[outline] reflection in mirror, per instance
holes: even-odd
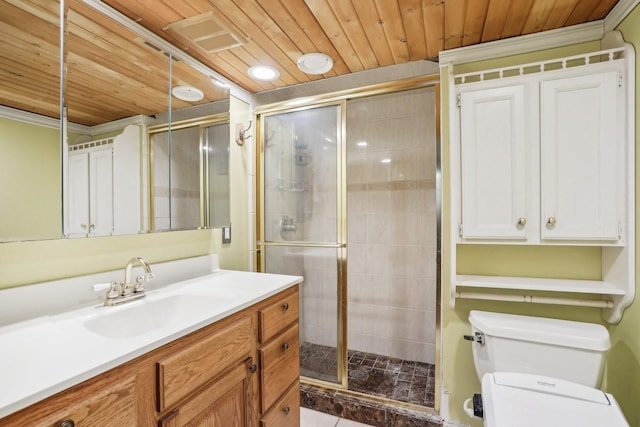
[[[60,34],[59,1],[10,1],[0,0],[0,122],[0,242],[20,240],[49,239],[60,238],[62,233],[61,173],[59,115],[60,109],[60,51],[59,46]]]
[[[64,235],[71,237],[147,232],[146,169],[146,126],[156,123],[150,117],[168,112],[169,62],[167,53],[126,25],[113,21],[94,8],[94,0],[65,0],[65,96],[68,124],[62,150],[59,121],[60,101],[60,31],[59,0],[0,0],[0,59],[0,126],[0,241],[31,240],[58,238]],[[213,85],[210,76],[185,65],[173,70],[173,80],[183,85],[199,87],[204,95],[201,101],[189,102],[173,99],[174,109],[228,100],[228,89]],[[103,170],[109,170],[106,153],[110,146],[112,151],[111,180],[104,178]],[[103,199],[99,194],[108,194],[109,180],[113,189],[113,200]],[[106,214],[90,213],[93,206]],[[103,178],[100,182],[92,182],[91,176]],[[95,163],[94,169],[102,171],[94,175],[90,166]],[[98,193],[90,193],[93,185]],[[79,204],[83,209],[72,208]]]
[[[179,122],[172,122],[171,127],[164,125],[149,128],[151,171],[150,177],[151,211],[151,231],[164,231],[215,227],[229,224],[229,133],[228,114],[224,113],[207,117]]]

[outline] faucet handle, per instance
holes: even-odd
[[[136,281],[136,283],[134,287],[134,291],[135,293],[144,292],[145,290],[145,286],[144,284],[148,282],[155,277],[153,273],[146,273],[146,274],[139,276],[137,276]]]
[[[120,296],[120,292],[118,288],[118,283],[114,281],[109,284],[109,290],[107,291],[106,298],[109,299],[114,299],[119,297]]]

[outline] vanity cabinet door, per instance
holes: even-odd
[[[616,121],[618,116],[617,105],[618,75],[616,71],[541,82],[541,239],[581,240],[618,240],[618,204],[617,171],[618,141]]]
[[[255,339],[254,324],[251,316],[245,316],[226,327],[158,361],[156,365],[157,369],[158,410],[162,411],[173,407],[205,385],[234,366],[239,362],[244,362],[252,357],[255,346]]]
[[[251,406],[251,396],[248,375],[252,375],[245,364],[241,363],[211,383],[194,397],[170,412],[159,421],[160,427],[181,427],[185,426],[196,427],[247,427],[252,425],[250,414],[246,409]]]
[[[527,206],[526,201],[526,173],[525,156],[527,132],[526,122],[525,85],[511,86],[476,90],[460,93],[459,98],[460,103],[461,211],[460,238],[465,239],[526,239]]]

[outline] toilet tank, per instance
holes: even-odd
[[[602,325],[571,321],[479,311],[471,311],[469,317],[474,335],[482,337],[472,343],[475,368],[480,379],[487,372],[517,372],[537,374],[563,379],[596,388],[600,388],[605,362],[605,355],[610,346],[609,332]]]

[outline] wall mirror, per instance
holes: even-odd
[[[149,232],[148,203],[147,126],[170,123],[172,112],[191,111],[196,106],[228,104],[229,89],[214,85],[210,77],[175,59],[149,41],[95,9],[92,0],[64,0],[65,45],[64,54],[64,94],[66,138],[60,138],[60,2],[49,0],[0,0],[1,65],[0,70],[0,198],[0,241],[33,240]],[[194,87],[203,93],[201,99],[184,101],[170,95],[171,89],[177,86]]]
[[[229,209],[229,113],[221,113],[216,115],[191,120],[171,121],[171,126],[163,125],[149,127],[150,191],[150,231],[162,231],[218,227],[230,224]]]

